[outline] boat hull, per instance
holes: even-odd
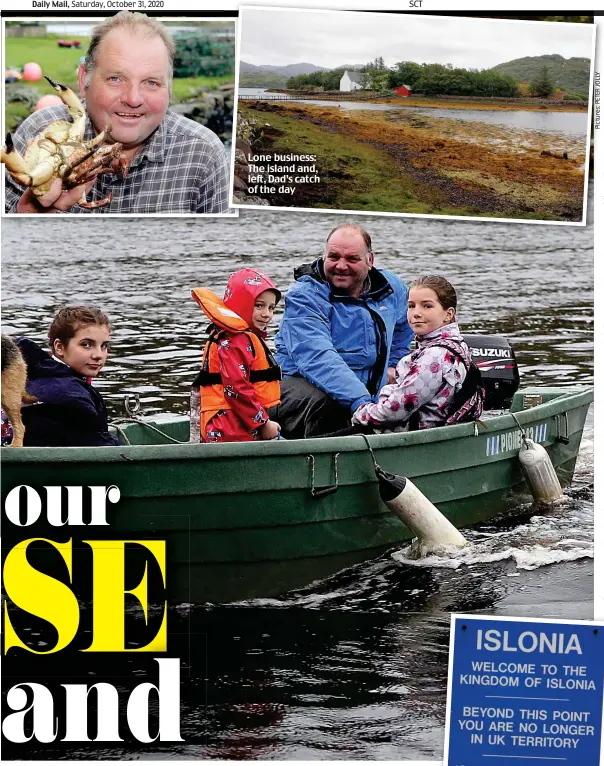
[[[55,540],[118,539],[166,539],[170,590],[175,598],[189,601],[224,600],[277,594],[376,555],[410,537],[409,531],[380,500],[371,456],[362,437],[237,444],[144,444],[162,438],[138,423],[124,428],[133,445],[119,448],[35,448],[3,451],[2,494],[23,483],[41,491],[45,485],[118,485],[122,500],[108,509],[109,527],[52,527],[42,520],[28,529],[5,525],[5,546],[33,536]],[[370,436],[377,460],[385,470],[407,476],[458,528],[489,519],[531,500],[517,457],[522,434],[512,414],[486,420],[486,426],[469,424],[412,433]],[[516,395],[512,410],[526,434],[546,447],[563,486],[571,482],[587,411],[593,397],[591,390],[536,389]],[[159,425],[163,430],[184,439],[188,425],[183,421]],[[522,410],[526,395],[541,394],[543,404]]]

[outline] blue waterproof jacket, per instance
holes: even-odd
[[[111,446],[120,444],[119,439],[108,432],[108,422],[105,404],[101,394],[81,376],[68,366],[54,359],[49,353],[27,338],[18,338],[17,342],[27,366],[28,375],[26,389],[38,399],[38,403],[22,407],[22,417],[25,428],[24,446]]]
[[[387,368],[395,366],[402,357],[408,354],[413,333],[407,322],[408,289],[404,282],[394,273],[373,268],[368,272],[369,287],[360,297],[335,294],[324,275],[323,262],[319,259],[313,263],[299,267],[294,273],[296,282],[288,291],[285,300],[285,309],[276,339],[276,361],[281,366],[284,376],[300,375],[353,412],[362,404],[376,399],[380,389],[387,381]]]

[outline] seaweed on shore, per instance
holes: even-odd
[[[270,205],[403,212],[415,212],[580,221],[582,216],[584,175],[583,159],[584,147],[578,139],[490,125],[391,110],[380,112],[365,110],[354,112],[331,107],[256,102],[252,112],[266,121],[265,134],[257,144],[258,151],[312,151],[322,159],[321,182],[312,188],[299,186],[293,195],[271,195]],[[371,178],[366,165],[371,161],[376,165],[375,177]]]

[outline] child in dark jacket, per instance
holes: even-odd
[[[91,384],[91,379],[99,375],[107,359],[110,330],[109,318],[101,310],[84,307],[65,307],[57,313],[49,330],[50,354],[25,337],[17,341],[28,368],[27,391],[38,399],[38,403],[23,407],[22,416],[25,428],[24,446],[111,446],[120,444],[119,439],[108,432],[107,412],[102,396]]]

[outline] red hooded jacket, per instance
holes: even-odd
[[[250,441],[259,439],[258,431],[268,419],[267,407],[278,402],[278,393],[275,401],[275,383],[252,383],[252,370],[268,367],[268,363],[263,344],[252,337],[251,333],[262,339],[266,337],[266,333],[252,327],[252,317],[256,300],[261,293],[271,289],[275,294],[275,303],[281,298],[281,294],[270,278],[257,269],[245,268],[231,275],[226,288],[223,302],[228,309],[238,315],[249,326],[249,331],[224,329],[228,324],[228,318],[220,322],[221,329],[204,354],[209,354],[209,372],[220,374],[221,384],[202,388],[202,407],[201,428],[201,440],[205,442],[219,442]],[[216,406],[217,411],[212,415],[206,408],[210,396],[212,410]],[[268,390],[272,394],[266,399]]]
[[[231,275],[228,281],[224,296],[224,304],[240,316],[256,334],[260,333],[252,327],[252,315],[256,299],[263,291],[272,290],[276,297],[275,304],[281,300],[281,293],[271,279],[261,271],[251,268],[244,268]]]

